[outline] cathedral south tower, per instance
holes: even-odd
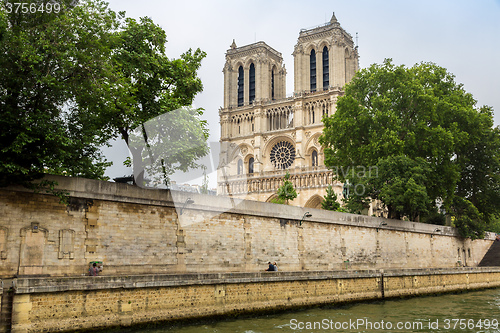
[[[331,184],[339,195],[342,191],[342,184],[333,181],[333,173],[324,166],[322,148],[318,141],[323,129],[322,118],[333,115],[338,97],[342,95],[342,87],[350,81],[358,69],[358,54],[352,37],[341,27],[334,14],[329,22],[311,29],[302,29],[294,49],[294,92],[288,97],[286,93],[286,72],[281,53],[263,42],[237,47],[234,41],[226,54],[226,62],[224,68],[224,107],[219,110],[221,129],[221,167],[218,174],[218,194],[260,201],[270,201],[275,198],[277,190],[282,184],[287,171],[299,196],[289,204],[319,209],[327,188]]]

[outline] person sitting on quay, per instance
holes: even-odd
[[[275,271],[275,266],[270,262],[268,262],[269,267],[264,271]]]
[[[92,276],[98,276],[99,270],[96,264],[97,263],[93,263],[92,267],[89,270],[89,275]]]

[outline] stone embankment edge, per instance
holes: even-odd
[[[12,324],[12,332],[72,331],[105,328],[238,314],[281,310],[325,304],[330,304],[397,297],[406,297],[466,290],[500,287],[500,268],[487,267],[481,268],[466,268],[448,269],[409,269],[330,271],[197,274],[117,276],[57,278],[17,278],[14,283],[15,293]],[[144,292],[163,297],[174,297],[171,303],[163,303],[162,307],[154,307],[132,297]],[[83,295],[85,299],[84,311],[75,316],[59,312],[64,301],[70,304]],[[197,298],[194,305],[187,303],[188,296]],[[51,301],[55,303],[53,314],[48,312],[52,307]],[[246,295],[247,289],[253,296]],[[102,311],[103,306],[109,310]],[[52,314],[57,318],[51,319]]]
[[[308,271],[286,272],[232,273],[167,274],[122,276],[74,277],[33,277],[19,278],[14,281],[16,294],[47,293],[84,290],[121,289],[146,288],[178,286],[199,285],[251,283],[335,279],[381,277],[381,273],[385,277],[412,276],[454,274],[500,273],[500,268],[492,267],[465,267],[463,268],[423,269],[386,269],[339,271]]]

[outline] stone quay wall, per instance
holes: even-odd
[[[143,189],[129,185],[84,179],[51,176],[59,184],[57,188],[65,191],[69,196],[69,205],[61,204],[56,196],[13,187],[0,189],[0,278],[31,276],[80,276],[88,273],[89,261],[102,261],[104,266],[101,275],[137,275],[146,274],[232,272],[256,272],[265,270],[268,261],[276,261],[281,271],[308,271],[350,269],[425,268],[450,268],[460,266],[477,266],[494,240],[494,234],[488,234],[486,238],[472,241],[458,236],[456,229],[449,227],[282,205],[164,190]],[[306,211],[313,215],[304,218]],[[189,197],[195,202],[186,202]]]
[[[11,331],[15,333],[71,331],[124,326],[217,316],[259,312],[263,313],[306,306],[429,294],[485,288],[500,287],[500,268],[451,268],[443,269],[319,271],[285,272],[233,273],[127,276],[116,277],[34,278],[19,278],[14,281],[15,294],[13,303]]]

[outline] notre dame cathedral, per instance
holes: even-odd
[[[337,98],[343,94],[343,86],[353,78],[359,66],[358,52],[351,35],[344,30],[333,14],[330,21],[323,25],[310,29],[301,29],[294,51],[294,93],[288,97],[286,91],[286,72],[281,53],[263,42],[237,47],[234,40],[226,54],[226,62],[224,68],[224,107],[219,110],[221,129],[221,163],[224,167],[218,170],[218,195],[231,194],[238,198],[269,202],[273,199],[287,171],[299,196],[289,204],[303,207],[320,208],[327,186],[331,184],[338,196],[342,194],[342,184],[334,181],[333,172],[325,167],[323,150],[318,140],[323,128],[322,117],[331,115],[335,112]]]

